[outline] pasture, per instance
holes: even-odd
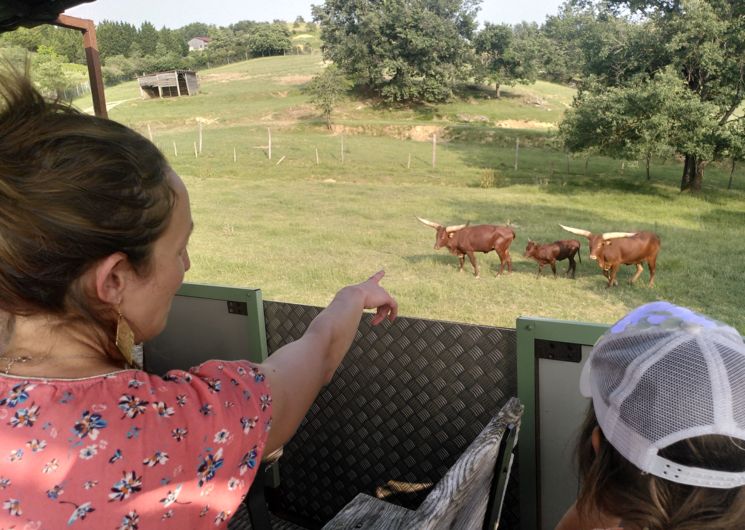
[[[555,126],[572,99],[572,89],[546,83],[505,89],[501,101],[474,87],[455,103],[411,109],[382,110],[372,101],[347,100],[333,115],[334,130],[328,131],[300,89],[322,66],[319,54],[256,59],[202,72],[202,93],[190,98],[142,101],[134,81],[107,89],[110,117],[154,138],[189,187],[196,226],[189,249],[193,265],[186,281],[260,287],[266,299],[324,306],[336,289],[385,267],[384,285],[399,298],[401,315],[511,327],[520,315],[609,323],[634,306],[661,298],[698,309],[745,330],[741,263],[745,262],[745,175],[741,169],[735,173],[735,190],[726,190],[729,167],[710,165],[704,179],[704,192],[697,196],[678,192],[681,162],[673,160],[653,162],[651,180],[647,182],[643,165],[594,157],[588,160],[571,158],[556,147]],[[635,267],[621,267],[618,287],[609,289],[596,263],[590,261],[584,237],[575,281],[561,276],[568,262],[558,262],[559,278],[553,278],[548,267],[538,279],[536,263],[521,256],[529,239],[545,242],[575,237],[559,228],[559,223],[595,231],[655,230],[662,239],[655,288],[649,289],[647,267],[635,286],[626,284]],[[495,278],[499,263],[496,254],[477,254],[482,278],[474,279],[467,259],[464,274],[457,273],[457,257],[433,249],[435,231],[417,222],[415,215],[444,224],[513,223],[517,238],[511,249],[514,273]],[[203,151],[194,156],[201,122]],[[437,136],[434,168],[432,134]],[[519,144],[518,169],[514,165],[517,140]],[[272,156],[268,157],[269,133],[271,128]]]

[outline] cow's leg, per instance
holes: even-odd
[[[571,277],[575,279],[576,265],[576,261],[575,261],[573,256],[569,256],[568,258],[569,262],[568,268],[566,272],[566,276],[570,276],[569,275],[571,271]]]
[[[607,287],[610,287],[614,285],[618,285],[616,278],[617,273],[620,266],[620,264],[616,264],[612,266],[611,266],[608,272],[608,283]]]
[[[464,268],[464,264],[465,256],[464,254],[458,254],[459,266],[459,272],[463,272]]]
[[[634,275],[629,281],[630,284],[633,284],[639,277],[642,273],[643,271],[643,267],[640,263],[636,263],[637,269]]]
[[[474,253],[471,251],[467,253],[470,261],[473,267],[475,276],[478,277],[480,276],[478,267],[476,259]]]
[[[538,270],[537,277],[540,277],[542,273],[542,271],[544,264],[543,264],[539,262],[538,265]]]
[[[505,249],[501,255],[500,253],[500,273],[501,275],[504,265],[506,264],[508,270],[508,274],[512,272],[512,263],[510,254],[509,249]]]
[[[552,271],[553,271],[554,278],[556,278],[557,274],[556,268],[555,261],[551,261],[550,263]]]
[[[654,287],[654,279],[656,267],[656,256],[653,256],[647,260],[647,263],[649,268],[650,276],[650,280],[649,285],[650,287]]]

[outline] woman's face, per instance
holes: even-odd
[[[173,170],[169,170],[167,177],[170,185],[175,194],[175,200],[167,228],[154,244],[150,271],[146,277],[133,276],[131,284],[125,291],[120,310],[132,328],[137,342],[148,340],[158,335],[165,327],[173,298],[183,281],[185,272],[189,270],[190,264],[187,246],[193,226],[187,190],[182,180]]]

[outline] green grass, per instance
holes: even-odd
[[[193,266],[187,281],[260,287],[266,299],[324,305],[339,286],[365,278],[380,267],[388,271],[384,283],[398,298],[403,315],[512,327],[518,315],[610,323],[635,305],[662,298],[709,313],[745,331],[745,314],[741,309],[741,264],[745,255],[745,174],[736,172],[736,190],[725,191],[729,168],[712,165],[706,170],[704,192],[697,196],[677,192],[682,167],[679,161],[654,161],[651,181],[647,181],[642,166],[602,158],[574,159],[553,148],[554,134],[542,124],[555,124],[572,98],[572,90],[546,83],[504,89],[501,101],[478,89],[453,104],[381,111],[373,101],[348,100],[335,116],[335,132],[327,131],[301,91],[302,83],[321,68],[320,55],[257,59],[202,72],[202,94],[189,98],[143,101],[134,82],[107,89],[107,101],[124,101],[111,110],[111,117],[148,135],[147,127],[189,187],[196,227],[190,248]],[[521,256],[528,238],[544,241],[573,237],[559,228],[560,223],[596,231],[653,229],[663,238],[655,289],[647,288],[647,270],[635,287],[625,284],[634,267],[621,269],[618,288],[608,289],[598,267],[588,259],[585,239],[576,280],[536,276],[537,266]],[[455,257],[433,249],[434,231],[414,220],[419,215],[445,224],[514,222],[518,238],[512,249],[514,273],[494,278],[499,262],[494,253],[478,255],[483,277],[473,278],[469,263],[460,275]],[[203,124],[203,153],[194,157],[199,118]],[[495,122],[518,119],[527,129],[496,127]],[[432,168],[432,132],[438,135],[436,168]],[[272,129],[272,160],[267,157],[267,127]],[[515,171],[515,138],[520,138],[519,167]],[[345,149],[341,160],[342,131]]]

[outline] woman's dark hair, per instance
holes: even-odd
[[[602,435],[597,454],[591,442],[593,430],[599,426],[591,403],[579,437],[576,456],[579,469],[580,485],[577,507],[580,517],[589,518],[598,512],[622,518],[626,527],[650,530],[742,530],[745,526],[745,486],[731,489],[720,489],[691,486],[672,482],[641,471],[622,456]],[[724,436],[707,435],[681,441],[660,450],[659,455],[683,465],[736,472],[745,470],[745,442]]]
[[[174,193],[167,181],[168,164],[160,151],[141,135],[114,121],[90,116],[60,103],[45,100],[26,77],[7,66],[0,74],[0,310],[13,315],[49,314],[69,319],[95,323],[106,337],[111,337],[116,315],[112,309],[97,306],[90,293],[84,293],[77,280],[94,263],[116,252],[123,252],[139,275],[147,274],[154,242],[167,227],[174,201]]]

